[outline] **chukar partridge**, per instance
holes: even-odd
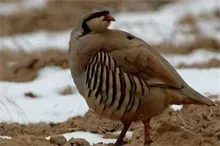
[[[141,120],[144,124],[145,138],[145,143],[147,143],[149,139],[149,135],[148,130],[151,118],[161,113],[171,104],[198,104],[213,105],[212,101],[206,98],[194,90],[184,81],[173,67],[157,52],[153,49],[144,41],[126,32],[118,30],[108,29],[111,22],[116,20],[110,15],[109,11],[104,10],[104,11],[95,12],[87,16],[80,25],[81,29],[81,34],[76,36],[74,32],[72,32],[69,44],[69,64],[74,82],[80,93],[85,99],[90,109],[102,116],[114,120],[118,120],[122,122],[124,126],[115,144],[120,146],[123,142],[123,139],[129,127],[133,121]]]

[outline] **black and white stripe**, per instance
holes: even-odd
[[[122,69],[117,66],[116,60],[111,57],[110,54],[102,52],[98,52],[90,61],[86,68],[86,83],[88,90],[88,99],[94,100],[96,106],[102,105],[102,111],[98,112],[104,112],[107,110],[113,110],[109,113],[119,113],[119,116],[122,116],[131,111],[136,112],[140,109],[141,99],[140,97],[148,93],[149,89],[147,83],[141,79],[135,76],[129,74],[122,71]]]

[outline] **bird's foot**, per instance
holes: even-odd
[[[145,144],[143,145],[147,145],[146,146],[151,144],[153,141],[154,140],[149,139],[143,143]]]
[[[121,140],[123,141],[119,141],[117,140],[114,145],[115,146],[121,146],[127,143],[128,142]]]

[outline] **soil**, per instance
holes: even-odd
[[[46,66],[58,66],[64,69],[68,68],[67,53],[65,52],[57,51],[48,49],[48,51],[42,52],[37,52],[26,54],[27,53],[18,52],[2,51],[0,51],[0,57],[1,65],[0,63],[1,69],[0,76],[0,80],[6,81],[21,82],[25,82],[33,80],[37,77],[39,69]]]
[[[194,50],[203,48],[209,51],[216,51],[214,52],[219,53],[220,49],[220,42],[216,38],[208,37],[199,37],[198,35],[197,39],[192,42],[187,42],[189,41],[184,42],[181,44],[174,44],[168,42],[174,42],[175,41],[175,37],[172,38],[168,41],[164,43],[157,45],[151,46],[154,48],[158,51],[162,53],[177,54],[188,54],[194,51]],[[187,36],[186,37],[187,39]]]
[[[220,142],[220,102],[215,102],[219,105],[209,107],[200,105],[186,105],[179,111],[175,111],[170,108],[165,111],[160,116],[156,117],[151,120],[150,135],[152,142],[149,146],[162,146],[166,145],[173,146],[179,145],[183,146],[219,146]],[[65,139],[61,136],[59,134],[71,132],[76,131],[88,131],[94,133],[103,134],[105,138],[114,138],[117,136],[112,136],[111,132],[121,130],[122,126],[120,122],[108,120],[97,115],[90,111],[83,117],[76,117],[68,119],[66,122],[60,123],[48,123],[50,124],[42,123],[36,124],[22,125],[15,123],[8,124],[4,123],[0,123],[0,135],[5,135],[13,137],[11,140],[3,139],[0,138],[0,145],[5,146],[10,146],[14,145],[19,146],[27,146],[34,145],[38,146],[43,145],[48,146],[53,145],[56,143],[63,143],[59,145],[68,144]],[[133,131],[132,140],[126,140],[126,146],[139,145],[143,145],[144,136],[143,125],[140,121],[132,124],[129,130]],[[69,143],[86,143],[85,139],[71,139]],[[53,136],[49,141],[44,138],[48,136]],[[99,145],[105,145],[103,144],[96,144]]]

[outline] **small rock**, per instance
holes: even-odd
[[[67,86],[59,93],[62,95],[68,95],[73,94],[77,92],[77,89],[76,88],[72,88],[72,87],[68,85],[69,86]]]
[[[90,143],[84,139],[80,138],[72,138],[63,146],[90,146]]]
[[[27,92],[23,94],[27,97],[34,98],[35,98],[38,96],[32,92]]]
[[[55,136],[51,136],[50,141],[51,144],[56,144],[54,145],[62,146],[67,142],[66,138],[62,135],[53,135]]]

